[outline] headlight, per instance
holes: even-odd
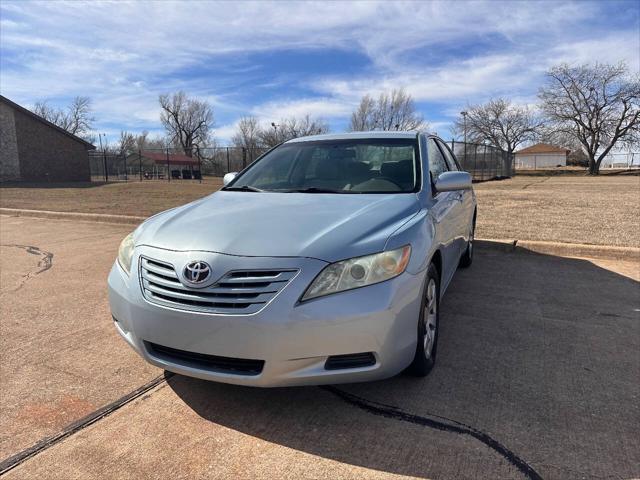
[[[129,274],[131,266],[133,254],[134,246],[133,232],[124,238],[120,245],[117,259],[119,264],[127,274]]]
[[[307,289],[302,297],[301,301],[377,283],[393,278],[404,272],[409,261],[411,251],[411,247],[407,245],[398,249],[361,257],[354,258],[330,264],[322,270]]]

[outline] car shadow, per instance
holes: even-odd
[[[479,242],[473,267],[458,272],[443,301],[437,366],[427,378],[414,378],[405,373],[383,381],[325,387],[258,389],[213,383],[170,374],[166,381],[181,400],[203,419],[260,439],[345,464],[396,474],[427,478],[564,478],[606,476],[632,478],[640,475],[640,451],[637,434],[640,362],[640,282],[598,266],[588,260],[557,257],[523,250],[503,251]]]

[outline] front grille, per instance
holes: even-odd
[[[262,372],[264,365],[264,360],[245,359],[217,356],[186,351],[164,346],[149,342],[145,342],[145,346],[147,350],[151,355],[174,363],[196,368],[225,373],[240,375],[258,375]]]
[[[333,370],[357,368],[372,366],[376,364],[376,360],[374,354],[370,352],[364,352],[366,353],[361,353],[329,356],[326,361],[325,366],[325,370]]]
[[[145,299],[153,303],[182,309],[212,313],[237,314],[250,314],[255,313],[261,309],[282,290],[287,283],[297,274],[298,270],[242,270],[228,272],[215,284],[205,288],[191,288],[182,284],[177,273],[171,264],[147,258],[141,256],[140,269],[140,280]]]

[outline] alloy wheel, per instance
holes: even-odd
[[[432,356],[433,348],[435,343],[437,323],[437,310],[438,306],[436,280],[430,277],[426,291],[426,298],[424,316],[425,325],[424,334],[424,352],[426,357],[429,358]]]

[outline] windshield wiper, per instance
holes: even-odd
[[[338,190],[322,188],[314,187],[307,187],[309,188],[297,189],[285,190],[285,192],[298,193],[334,193],[338,194],[345,193],[349,193],[348,191],[342,190]]]
[[[254,187],[247,185],[243,185],[241,186],[236,186],[224,187],[223,190],[228,191],[235,191],[254,192],[263,192],[264,190]]]

